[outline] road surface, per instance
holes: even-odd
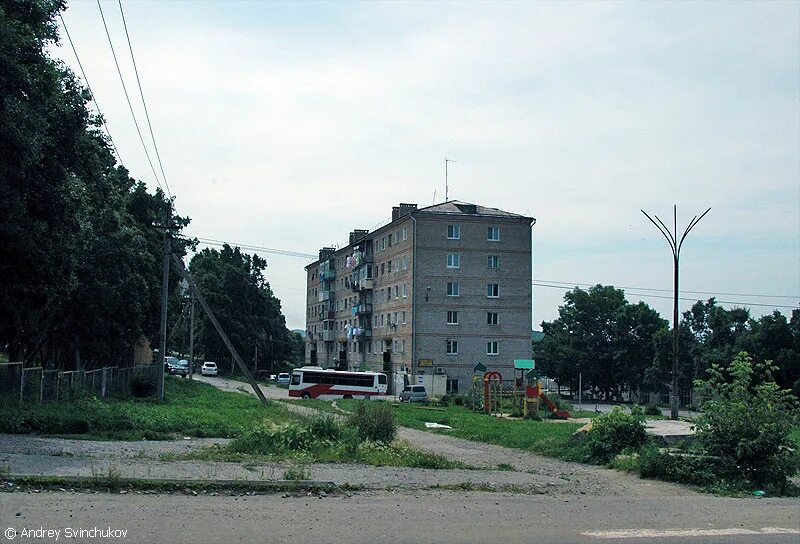
[[[401,493],[379,491],[366,493],[320,497],[305,495],[212,496],[67,493],[0,493],[0,530],[25,528],[63,529],[70,528],[127,530],[125,539],[59,539],[68,542],[104,542],[189,544],[245,542],[272,543],[319,543],[338,542],[388,544],[440,542],[448,544],[579,543],[732,543],[795,544],[800,537],[797,499],[734,499],[699,495],[656,499],[586,496],[536,496],[478,492],[432,491]],[[49,539],[30,540],[18,536],[13,542],[55,542]]]

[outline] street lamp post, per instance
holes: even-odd
[[[710,207],[700,216],[694,216],[679,240],[677,236],[677,206],[673,205],[673,227],[672,232],[657,215],[652,217],[642,210],[643,214],[651,221],[667,240],[673,255],[674,277],[673,320],[673,340],[672,344],[673,354],[672,385],[670,396],[670,418],[674,420],[678,418],[679,400],[678,382],[679,336],[679,261],[682,245],[687,235],[711,209]]]

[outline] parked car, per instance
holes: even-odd
[[[398,399],[402,402],[428,402],[428,396],[425,387],[421,385],[415,385],[411,386],[405,386]]]
[[[179,375],[185,377],[187,377],[189,373],[189,364],[187,360],[179,360],[170,368],[169,373],[173,375]]]
[[[290,382],[291,377],[289,373],[279,373],[277,376],[276,380],[279,385],[284,384],[288,385]]]
[[[170,373],[172,373],[172,369],[176,366],[179,361],[177,357],[175,357],[168,356],[164,358],[164,371]]]
[[[218,376],[218,370],[217,366],[215,362],[208,362],[208,361],[202,364],[201,371],[201,375],[206,376]]]

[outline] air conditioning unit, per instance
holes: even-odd
[[[444,367],[436,367],[436,374],[445,374],[445,371]]]

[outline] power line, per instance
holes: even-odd
[[[194,237],[199,241],[205,245],[209,245],[221,247],[226,244],[235,247],[239,247],[243,249],[247,249],[256,250],[268,253],[279,255],[295,257],[307,259],[313,259],[317,258],[317,255],[271,248],[249,244],[244,244],[222,240],[199,237]]]
[[[775,298],[800,299],[800,295],[782,295],[760,294],[735,293],[725,292],[692,291],[688,290],[679,290],[680,293],[732,296],[738,296],[762,298]],[[563,284],[571,287],[578,286],[592,286],[596,284],[574,282],[570,282],[547,280],[537,280],[545,283],[556,284]],[[636,287],[614,286],[623,289],[628,289],[663,292],[672,292],[671,289],[652,288],[640,287]]]
[[[87,88],[91,96],[101,121],[118,161],[124,166],[122,159],[114,142],[100,108],[95,94],[92,90],[87,76],[83,67],[75,46],[61,13],[59,13],[60,20],[73,52]]]
[[[160,156],[149,115],[137,67],[125,18],[121,0],[118,0],[119,7],[130,53],[135,74],[147,122],[162,176],[165,185],[167,190],[167,193],[171,199],[172,196]]]
[[[765,304],[749,302],[734,301],[716,300],[717,303],[745,306],[753,306],[773,308],[792,309],[798,308],[796,306]],[[628,295],[648,298],[652,298],[672,300],[671,296],[648,294],[650,293],[639,293],[626,291],[625,294]],[[566,287],[562,285],[556,285],[540,283],[535,281],[531,284],[540,287],[554,288],[562,290],[569,290],[573,287]],[[681,300],[696,302],[704,301],[702,299],[684,298]]]
[[[143,148],[152,172],[159,187],[166,192],[157,175],[142,135],[124,80],[115,52],[110,34],[104,15],[100,2],[100,0],[97,0],[97,4],[100,12],[105,31],[116,67],[132,117]]]

